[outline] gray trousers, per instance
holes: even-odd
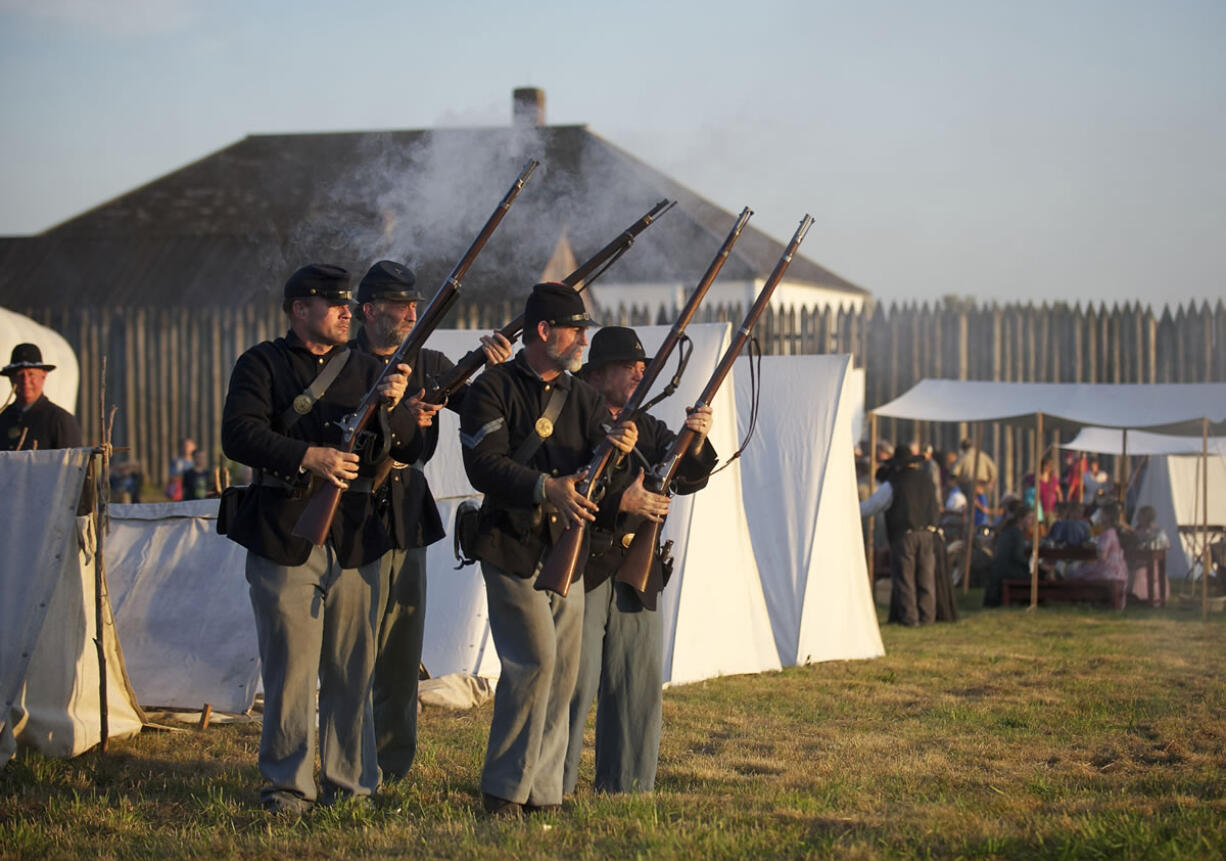
[[[316,694],[318,689],[318,726],[323,802],[330,802],[343,795],[368,796],[376,790],[378,779],[370,696],[375,654],[375,613],[379,584],[378,561],[355,569],[341,569],[330,544],[313,548],[306,564],[285,568],[250,551],[246,558],[246,573],[256,625],[265,697],[262,732],[258,758],[260,771],[266,782],[260,797],[315,800]]]
[[[570,708],[570,729],[563,784],[565,794],[572,794],[576,786],[586,720],[594,696],[597,700],[595,740],[595,789],[604,792],[651,792],[654,787],[662,722],[662,622],[659,612],[644,609],[631,587],[608,580],[586,594],[580,669]]]
[[[567,597],[533,589],[534,578],[521,578],[482,561],[492,635],[501,663],[501,673],[496,687],[494,709],[481,783],[482,792],[513,802],[538,806],[561,804],[562,778],[568,737],[569,705],[578,669],[584,602],[582,588],[571,589]]]
[[[900,535],[893,536],[890,544],[892,560],[892,585],[900,622],[906,625],[928,624],[936,621],[935,533],[927,530],[910,530]]]
[[[411,769],[417,747],[418,683],[425,622],[427,581],[425,547],[405,550],[394,549],[383,557],[380,573],[380,605],[376,663],[374,671],[373,706],[378,763],[384,778],[400,779]]]

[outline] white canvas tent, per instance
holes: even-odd
[[[675,571],[659,607],[664,616],[664,679],[677,684],[728,674],[759,672],[780,667],[741,500],[739,463],[714,477],[707,488],[695,495],[675,498],[663,535],[674,541]],[[483,584],[476,566],[457,571],[449,539],[429,548],[430,577],[424,662],[431,673],[465,672],[496,676],[499,666],[488,631]],[[695,345],[689,368],[677,392],[652,412],[675,429],[684,421],[684,408],[696,399],[730,340],[728,324],[701,324],[687,330]],[[466,481],[458,443],[458,418],[446,410],[441,415],[441,441],[438,452],[425,469],[449,528],[454,506],[463,498],[478,498]],[[727,380],[714,403],[715,420],[710,439],[724,457],[736,449],[734,381]],[[476,332],[452,329],[431,336],[430,346],[456,358],[477,344]],[[653,326],[636,328],[649,354],[661,343],[669,327]]]
[[[1202,455],[1204,443],[1202,439],[1134,431],[1126,432],[1103,428],[1084,428],[1064,449],[1118,455],[1150,456],[1150,460],[1137,492],[1137,505],[1152,505],[1157,513],[1157,522],[1171,540],[1171,548],[1167,554],[1167,577],[1175,579],[1186,578],[1195,567],[1200,536],[1193,531],[1202,524]],[[1208,440],[1208,523],[1220,526],[1226,524],[1226,438],[1216,437]]]
[[[857,503],[853,425],[856,409],[863,404],[862,376],[854,375],[850,355],[766,356],[761,361],[761,396],[755,434],[743,454],[742,493],[780,662],[788,666],[818,661],[878,657],[884,654],[873,597],[870,591]],[[742,356],[735,366],[738,413],[743,438],[750,413],[750,359]]]
[[[139,733],[144,720],[128,682],[109,604],[104,599],[102,632],[96,627],[96,537],[92,517],[77,517],[76,513],[91,449],[74,449],[0,453],[0,546],[4,547],[0,591],[0,766],[8,762],[20,742],[51,756],[75,757],[101,741],[100,670],[95,638],[101,638],[106,658],[109,739]]]
[[[105,548],[111,603],[123,642],[129,677],[140,703],[147,707],[199,709],[207,703],[218,712],[244,713],[252,706],[260,678],[258,648],[245,575],[245,548],[216,533],[217,499],[184,502],[110,506],[111,529]]]
[[[1136,428],[1181,435],[1202,435],[1203,419],[1208,418],[1210,435],[1226,434],[1226,383],[1103,384],[994,382],[934,379],[924,379],[899,397],[873,410],[877,416],[940,422],[958,421],[974,422],[993,421],[1032,426],[1041,414],[1048,429],[1079,429],[1088,425],[1109,428]]]
[[[13,347],[20,343],[34,343],[39,347],[45,362],[56,366],[55,370],[47,375],[44,392],[48,399],[69,412],[75,413],[79,382],[79,369],[76,355],[67,341],[58,333],[25,316],[0,307],[0,367],[8,363]],[[0,395],[0,404],[6,399],[9,393],[6,388]]]

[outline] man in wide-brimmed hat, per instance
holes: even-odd
[[[43,393],[46,376],[56,366],[44,362],[39,346],[29,343],[14,346],[9,364],[0,369],[0,374],[9,377],[12,386],[14,402],[0,413],[0,450],[55,449],[77,447],[83,443],[79,424],[72,414],[49,401]]]
[[[632,586],[613,581],[637,529],[647,520],[660,521],[668,513],[668,497],[648,491],[643,484],[645,472],[664,460],[676,436],[661,420],[645,413],[637,417],[637,444],[625,459],[608,471],[604,502],[591,529],[590,554],[584,570],[585,604],[580,666],[570,709],[569,736],[563,783],[565,795],[576,790],[585,727],[593,699],[597,700],[594,789],[604,792],[651,792],[654,788],[662,723],[663,623],[655,607],[655,594],[641,597]],[[589,359],[578,375],[604,397],[610,421],[622,410],[641,382],[649,359],[635,330],[613,325],[602,329],[592,338]],[[712,421],[711,408],[705,405],[690,411],[685,423],[697,436],[683,456],[674,486],[678,493],[692,493],[704,487],[717,459],[713,448],[706,440]],[[653,582],[666,582],[665,565],[658,548],[651,563],[657,570]]]

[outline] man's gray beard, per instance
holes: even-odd
[[[397,332],[394,326],[388,328],[376,317],[369,327],[369,334],[372,345],[378,350],[393,350],[400,346],[403,339]]]
[[[545,353],[559,371],[568,371],[575,374],[582,366],[582,351],[572,348],[573,352],[569,357],[564,357],[562,353],[551,343],[547,341],[545,344]]]

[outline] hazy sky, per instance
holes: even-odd
[[[1019,298],[1170,302],[1226,296],[1226,2],[1222,0],[935,0],[623,2],[394,2],[390,0],[0,0],[0,235],[35,233],[253,133],[509,124],[511,89],[528,84],[545,89],[550,124],[582,123],[733,212],[750,204],[756,225],[785,241],[806,210],[817,219],[802,252],[883,299],[931,299],[950,292],[996,301]]]

